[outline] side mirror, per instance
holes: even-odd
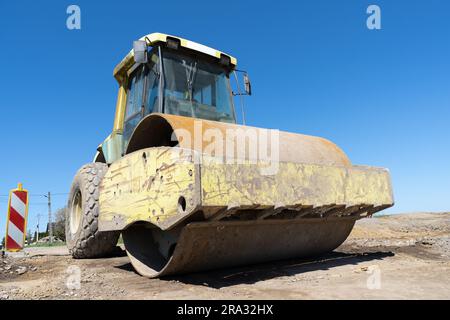
[[[133,44],[134,61],[137,63],[147,63],[147,45],[145,41],[139,41],[141,40],[137,41],[134,41]]]
[[[251,85],[250,80],[247,73],[245,73],[243,77],[244,78],[244,82],[245,90],[248,95],[251,95]]]

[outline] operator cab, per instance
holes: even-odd
[[[93,162],[102,162],[110,164],[125,154],[132,135],[140,122],[148,115],[154,113],[163,113],[229,123],[237,123],[233,99],[234,95],[251,95],[251,87],[248,77],[245,71],[236,70],[237,60],[232,56],[195,42],[161,33],[151,33],[134,42],[133,48],[114,69],[114,76],[118,82],[119,87],[113,131],[97,149]],[[236,72],[242,72],[246,92],[241,93]],[[230,83],[230,76],[232,72],[235,76],[237,93],[233,93]]]
[[[124,145],[128,142],[134,129],[142,118],[151,113],[164,113],[230,123],[236,123],[236,118],[231,87],[229,77],[235,66],[231,63],[231,58],[223,54],[219,58],[181,46],[178,39],[168,38],[166,42],[159,42],[150,47],[144,46],[142,53],[134,51],[135,63],[128,71],[126,85],[127,97],[126,102],[123,133]]]

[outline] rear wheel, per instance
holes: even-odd
[[[66,214],[66,241],[68,249],[74,258],[91,258],[104,256],[111,253],[115,249],[120,232],[102,232],[98,231],[99,200],[99,189],[100,183],[108,168],[106,164],[102,163],[91,163],[82,167],[76,174],[71,187]]]

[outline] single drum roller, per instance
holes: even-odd
[[[319,255],[333,250],[345,241],[357,220],[392,206],[394,202],[389,173],[386,169],[353,165],[343,151],[330,141],[318,137],[237,125],[229,76],[236,71],[237,60],[222,52],[185,39],[154,32],[134,42],[134,48],[113,71],[119,87],[113,133],[98,147],[94,162],[81,168],[74,179],[68,203],[66,235],[69,249],[75,258],[86,258],[106,255],[113,249],[121,232],[127,253],[136,271],[145,277],[157,277],[275,260]],[[251,88],[248,76],[244,73],[245,93],[250,94]]]

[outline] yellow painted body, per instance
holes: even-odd
[[[367,205],[367,210],[361,213],[370,214],[393,204],[389,173],[384,169],[364,167],[344,167],[286,162],[281,162],[275,175],[262,175],[260,169],[268,164],[260,163],[223,164],[214,157],[202,155],[193,150],[165,147],[143,149],[130,154],[112,164],[101,184],[99,226],[100,230],[121,230],[135,222],[145,221],[164,229],[171,229],[195,212],[201,211],[205,220],[214,220],[217,215],[224,212],[229,215],[235,209],[253,209],[253,213],[249,218],[255,220],[264,209],[279,210],[282,218],[283,210],[309,208],[313,210],[319,208],[339,208],[333,216],[344,216],[350,213],[347,209],[357,206]],[[186,205],[183,211],[179,204],[180,197],[184,197]]]
[[[205,141],[199,145],[191,145],[178,138],[178,147],[163,147],[159,145],[146,145],[149,137],[161,135],[159,124],[164,123],[174,131],[182,129],[193,136],[205,135],[208,130],[213,129],[225,138],[227,130],[252,129],[259,133],[264,129],[255,128],[166,114],[151,114],[142,120],[135,130],[123,157],[115,156],[109,169],[101,184],[99,230],[122,230],[138,221],[148,222],[164,230],[172,228],[189,219],[194,214],[201,215],[200,220],[219,220],[235,214],[244,219],[263,219],[270,215],[282,219],[287,216],[324,218],[328,216],[339,217],[351,216],[356,219],[394,205],[389,173],[386,169],[358,166],[353,166],[343,151],[333,143],[322,138],[284,132],[280,132],[279,167],[274,175],[263,175],[260,170],[268,165],[264,162],[250,163],[248,157],[239,163],[227,164],[221,163],[214,155],[205,153]],[[127,94],[128,73],[134,64],[133,51],[128,54],[116,67],[113,74],[120,84],[117,101],[113,132],[105,141],[103,148],[117,155],[118,138],[123,133]],[[181,46],[219,58],[223,53],[188,40],[159,33],[153,33],[141,38],[150,45],[167,41],[167,37],[179,38]],[[230,56],[234,68],[238,61]]]
[[[100,203],[99,230],[105,230],[122,229],[135,221],[147,221],[157,225],[164,222],[177,215],[178,209],[178,199],[181,194],[187,199],[190,207],[191,201],[198,195],[199,190],[193,190],[196,186],[194,181],[199,172],[188,154],[180,158],[178,149],[165,147],[142,150],[125,156],[111,165],[100,186]]]
[[[180,40],[181,46],[192,50],[218,58],[220,58],[222,54],[230,57],[230,61],[232,65],[237,66],[237,59],[229,55],[217,50],[195,42],[189,40],[174,36],[160,33],[151,33],[139,39],[139,40],[148,42],[146,43],[151,46],[160,42],[166,42],[168,37],[171,38]],[[115,68],[113,73],[115,78],[121,83],[127,72],[134,63],[134,54],[132,49],[124,58]]]
[[[298,163],[279,163],[279,169],[275,175],[261,175],[260,170],[261,165],[245,164],[224,165],[211,163],[202,165],[201,183],[202,189],[202,205],[206,207],[220,206],[224,207],[236,205],[240,207],[251,207],[255,205],[259,208],[307,206],[317,207],[329,205],[340,205],[351,206],[361,204],[371,204],[378,206],[392,203],[392,198],[389,174],[385,169],[357,167],[350,168]]]
[[[126,106],[127,95],[125,86],[124,85],[120,85],[118,92],[117,100],[116,105],[116,111],[115,115],[114,122],[113,132],[117,132],[122,133],[123,131],[124,122]]]

